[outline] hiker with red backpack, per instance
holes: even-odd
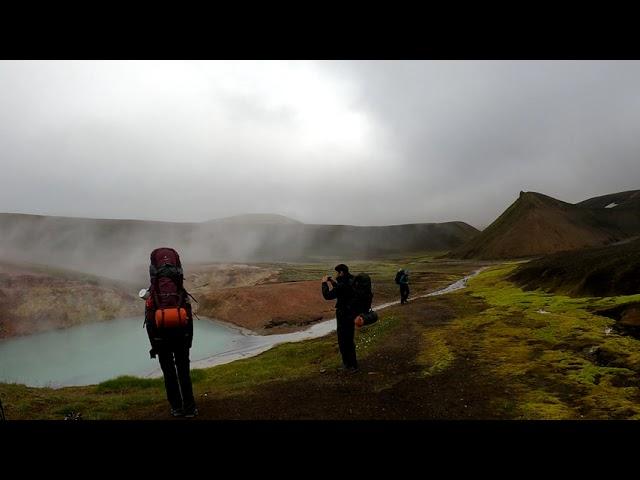
[[[175,417],[193,417],[198,414],[193,393],[190,372],[189,351],[192,345],[193,333],[193,323],[191,305],[188,298],[190,294],[184,289],[183,283],[184,279],[180,258],[177,252],[171,248],[157,248],[151,252],[149,269],[151,285],[142,298],[146,298],[145,315],[145,323],[151,346],[150,355],[152,359],[158,356],[163,375],[167,396],[171,409],[171,415]]]
[[[322,281],[322,296],[327,300],[336,299],[336,314],[338,343],[344,370],[349,373],[358,373],[358,368],[354,337],[355,333],[356,319],[369,312],[373,295],[371,291],[371,283],[368,275],[360,274],[355,277],[349,273],[348,267],[344,264],[339,264],[334,268],[337,273],[335,281],[331,276],[323,276]]]

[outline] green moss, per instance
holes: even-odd
[[[638,301],[638,295],[600,298],[574,298],[537,291],[523,291],[506,279],[515,267],[513,263],[489,269],[470,281],[468,294],[485,302],[488,306],[483,312],[458,321],[466,331],[475,332],[478,354],[489,369],[512,385],[519,394],[514,400],[516,404],[514,410],[520,418],[607,418],[606,409],[612,410],[611,418],[631,418],[638,414],[640,391],[635,383],[627,380],[640,372],[640,341],[633,338],[612,334],[610,328],[615,322],[611,319],[591,313],[595,309]]]
[[[447,339],[447,330],[441,329],[432,329],[422,332],[422,340],[421,351],[417,358],[417,363],[423,367],[423,374],[429,376],[443,373],[452,363],[455,357],[452,350],[448,344]]]
[[[95,391],[100,393],[124,391],[124,390],[133,389],[161,388],[163,384],[161,379],[148,379],[131,376],[122,376],[103,382],[99,384],[95,387]]]
[[[531,391],[524,394],[522,400],[516,403],[516,417],[524,419],[541,419],[550,420],[573,419],[580,418],[578,413],[554,395],[544,391]]]

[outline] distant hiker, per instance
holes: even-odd
[[[401,304],[407,303],[409,294],[410,293],[409,286],[409,272],[404,270],[405,269],[401,269],[396,273],[395,282],[399,285],[400,289]]]
[[[354,320],[356,315],[361,312],[356,312],[352,303],[354,296],[353,283],[354,277],[350,274],[347,266],[343,264],[339,264],[334,268],[337,273],[335,281],[331,276],[323,276],[322,281],[322,294],[325,300],[337,299],[336,306],[337,333],[339,349],[341,354],[344,368],[348,373],[356,373],[358,370],[354,338],[355,327]]]
[[[157,353],[163,374],[167,398],[170,404],[172,417],[195,417],[198,413],[194,398],[190,373],[189,350],[192,346],[193,328],[191,305],[188,299],[189,293],[183,288],[183,271],[178,253],[173,248],[159,248],[151,251],[149,268],[151,285],[146,295],[145,322],[151,345],[150,356],[155,359]]]

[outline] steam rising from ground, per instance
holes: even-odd
[[[5,214],[0,214],[0,259],[37,263],[78,270],[100,276],[136,283],[148,281],[149,254],[156,247],[171,246],[180,253],[183,264],[213,262],[300,261],[324,256],[354,258],[362,256],[424,250],[447,250],[460,244],[476,233],[475,229],[462,223],[402,225],[383,227],[367,227],[311,225],[290,222],[272,223],[251,223],[220,221],[200,223],[171,223],[122,220],[102,220]]]

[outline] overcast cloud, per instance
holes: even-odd
[[[640,62],[422,61],[313,62],[69,61],[18,62],[0,60],[0,211],[51,215],[177,221],[200,221],[245,213],[280,213],[307,223],[374,225],[462,220],[482,229],[516,198],[520,190],[538,191],[572,203],[599,195],[640,188]]]

